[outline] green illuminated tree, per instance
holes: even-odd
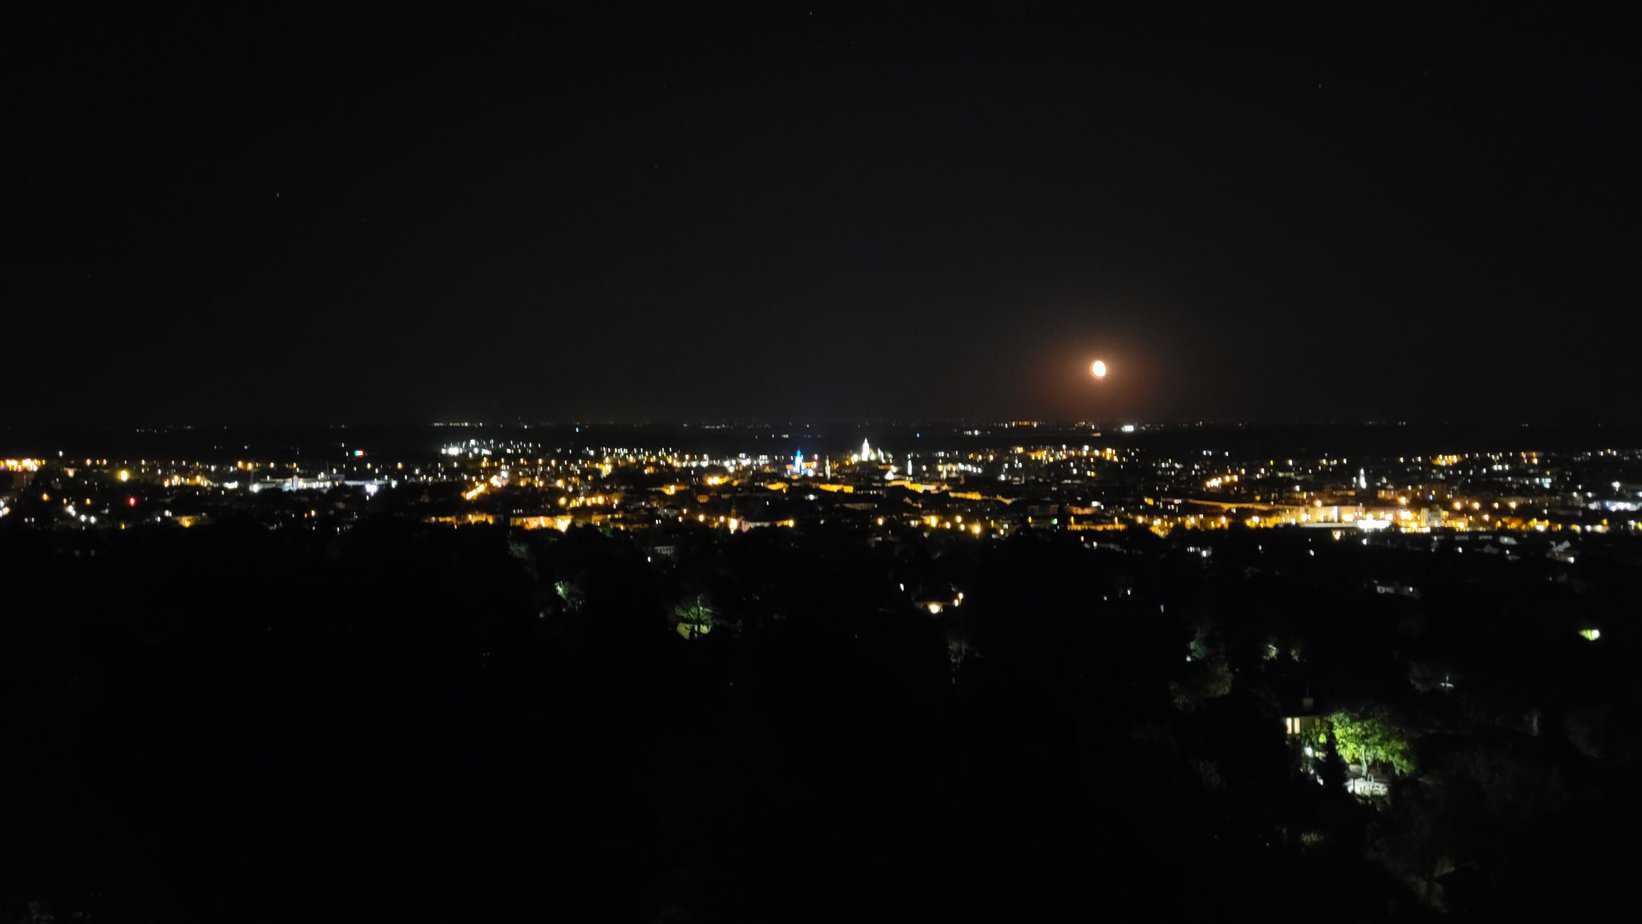
[[[674,613],[679,634],[688,640],[710,633],[714,624],[714,610],[704,595],[696,595],[675,606]]]
[[[562,602],[566,610],[573,612],[579,612],[585,604],[585,595],[580,586],[576,582],[565,580],[559,580],[554,583],[555,592]]]
[[[1366,776],[1372,763],[1388,763],[1399,773],[1411,772],[1414,767],[1411,744],[1405,734],[1380,710],[1357,713],[1343,711],[1334,713],[1329,718],[1330,728],[1337,742],[1339,754],[1348,762],[1360,764]]]

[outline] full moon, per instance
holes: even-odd
[[[1105,362],[1097,359],[1092,363],[1091,370],[1093,376],[1097,379],[1104,379],[1107,374],[1107,366]]]

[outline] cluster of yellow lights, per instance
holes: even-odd
[[[185,486],[208,487],[214,484],[202,475],[196,475],[189,477],[184,477],[179,475],[170,477],[162,481],[162,486],[167,488]]]
[[[511,524],[524,530],[553,529],[561,532],[567,532],[574,523],[574,517],[567,515],[559,515],[555,516],[529,516],[512,518]]]
[[[426,518],[426,522],[435,524],[455,526],[492,524],[496,521],[494,515],[486,512],[471,512],[455,516],[431,516]]]
[[[4,469],[9,472],[25,472],[30,473],[37,472],[43,464],[42,460],[30,458],[8,458],[3,461]]]

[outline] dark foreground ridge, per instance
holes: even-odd
[[[70,532],[0,529],[8,604],[0,629],[7,755],[0,765],[4,920],[509,920],[595,910],[588,919],[666,921],[900,919],[1363,920],[1567,915],[1626,895],[1639,737],[1634,540],[1588,546],[1578,563],[1408,551],[1357,542],[1314,544],[1303,530],[1237,530],[1161,538],[1136,527],[1091,546],[1068,534],[1019,533],[992,543],[913,535],[876,543],[834,526],[685,534],[662,552],[625,533],[435,527],[381,516],[337,535],[225,521],[199,527]],[[1369,579],[1393,568],[1419,592],[1389,592]]]

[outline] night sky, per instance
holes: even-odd
[[[366,16],[67,11],[9,18],[1,29],[7,191],[0,282],[8,419],[97,423],[916,417],[1302,421],[1378,419],[1639,420],[1639,116],[1642,106],[1634,33],[1623,24],[1540,9],[1352,7],[1349,19],[1163,11],[1078,22],[1030,11],[994,21],[842,21],[828,8],[770,5],[763,19],[551,22],[410,4]],[[1098,388],[1087,373],[1097,355],[1113,368]]]

